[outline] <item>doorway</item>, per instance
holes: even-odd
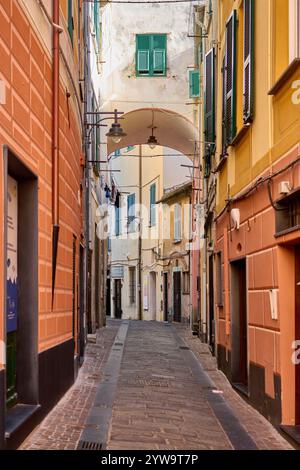
[[[150,287],[149,285],[150,300],[149,304],[150,320],[156,320],[156,272],[150,272]]]
[[[295,341],[300,340],[300,246],[296,246],[295,249]],[[296,406],[295,413],[295,424],[300,426],[300,364],[295,364],[295,408]]]
[[[106,314],[107,316],[111,316],[111,283],[109,271],[107,271],[106,291]]]
[[[5,282],[4,291],[6,310],[6,319],[5,323],[6,335],[6,403],[0,404],[3,409],[9,409],[15,405],[17,410],[22,406],[36,405],[38,400],[38,244],[38,185],[36,176],[5,146],[3,151],[4,163],[4,208],[5,212],[4,243],[5,262],[3,266]]]
[[[209,293],[208,291],[209,299],[209,314],[208,325],[209,329],[208,334],[208,343],[213,354],[215,353],[215,332],[214,309],[214,272],[213,265],[214,267],[213,259],[213,255],[212,255],[210,256],[209,257]]]
[[[177,272],[173,272],[173,318],[174,322],[181,322],[181,272],[179,271],[175,271]]]
[[[79,360],[81,365],[84,359],[85,339],[85,317],[84,313],[85,309],[85,295],[84,280],[85,276],[84,261],[84,247],[80,242],[79,265],[79,304],[78,327],[78,346]]]
[[[231,365],[232,381],[243,393],[248,393],[248,346],[247,335],[248,331],[247,324],[247,291],[246,268],[246,258],[232,263],[231,264],[231,306],[232,322],[231,326],[232,350]]]
[[[120,279],[115,279],[114,282],[114,314],[115,318],[120,319],[122,318],[122,280]]]
[[[168,322],[168,273],[166,272],[164,273],[163,274],[163,295],[164,303],[163,301],[164,315],[164,321]]]

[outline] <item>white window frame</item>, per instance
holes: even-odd
[[[300,0],[289,0],[289,63],[292,63],[295,58],[300,58]]]

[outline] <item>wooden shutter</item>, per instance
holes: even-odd
[[[73,0],[68,0],[68,29],[72,45],[73,45],[73,32],[74,28],[73,17]]]
[[[191,98],[195,98],[200,96],[200,71],[198,70],[190,70],[189,73],[189,97]]]
[[[225,87],[226,97],[225,110],[226,142],[227,146],[231,143],[236,134],[236,48],[236,37],[237,21],[236,10],[234,10],[231,15],[226,25],[226,43],[225,66]]]
[[[156,185],[154,184],[150,186],[150,226],[152,226],[156,224]]]
[[[134,232],[135,222],[135,194],[132,194],[128,196],[127,203],[127,216],[128,220],[127,222],[128,228],[128,232]]]
[[[177,203],[174,207],[174,240],[177,241],[181,240],[181,205]]]
[[[205,56],[205,138],[206,142],[211,143],[215,143],[215,84],[214,86],[215,78],[215,52],[213,47]]]
[[[149,75],[150,71],[150,36],[148,35],[137,35],[136,39],[137,53],[136,60],[136,64],[137,74],[140,75]]]
[[[224,157],[226,153],[226,146],[227,148],[226,140],[227,142],[226,133],[226,82],[225,60],[225,56],[223,59],[222,66],[222,157]]]
[[[244,72],[243,95],[243,117],[244,123],[251,121],[253,117],[253,107],[254,99],[253,92],[254,84],[253,80],[254,64],[253,57],[254,59],[254,0],[244,0]]]
[[[165,50],[158,50],[158,49],[153,51],[153,73],[159,75],[163,75],[165,72]]]
[[[162,35],[151,35],[151,55],[150,64],[152,61],[152,69],[154,75],[165,75],[166,71],[166,34]]]

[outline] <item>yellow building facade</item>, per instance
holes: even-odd
[[[213,248],[213,264],[210,271],[213,294],[212,306],[218,364],[234,385],[271,421],[284,427],[288,432],[300,423],[300,367],[297,360],[297,341],[300,337],[299,246],[300,241],[298,200],[300,195],[299,146],[300,141],[299,58],[300,6],[297,0],[222,0],[211,3],[211,15],[218,26],[211,31],[207,25],[205,43],[206,53],[213,47],[212,89],[213,129],[210,134],[215,145],[203,151],[204,184],[207,188],[205,204],[210,201],[209,184],[215,181],[216,193],[213,210],[205,213],[206,249]],[[207,129],[208,77],[207,61],[204,66],[203,102],[204,134],[207,140]],[[208,272],[207,258],[202,259]],[[206,304],[205,316],[209,315],[209,308]]]

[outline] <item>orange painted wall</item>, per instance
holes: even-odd
[[[61,80],[59,101],[60,105],[60,152],[59,156],[60,174],[60,239],[58,253],[55,302],[51,310],[52,238],[51,197],[51,140],[52,90],[51,59],[35,33],[32,26],[16,0],[0,0],[0,54],[1,58],[0,79],[4,80],[6,89],[6,105],[0,105],[0,144],[1,148],[0,171],[0,191],[1,195],[0,210],[1,229],[0,234],[0,246],[3,246],[4,221],[3,216],[3,169],[2,146],[6,145],[38,176],[38,217],[39,235],[38,239],[39,273],[39,351],[47,349],[72,337],[72,253],[73,233],[77,238],[77,256],[79,251],[79,244],[81,232],[81,205],[79,199],[82,174],[80,159],[82,154],[80,126],[75,107],[72,90],[69,102],[69,118],[66,94],[66,86]],[[3,305],[3,271],[0,269],[0,304]],[[3,318],[3,308],[0,310],[0,339],[4,339]],[[0,266],[3,266],[4,254],[0,249]],[[76,264],[78,274],[78,255]],[[79,77],[74,77],[77,82]]]

